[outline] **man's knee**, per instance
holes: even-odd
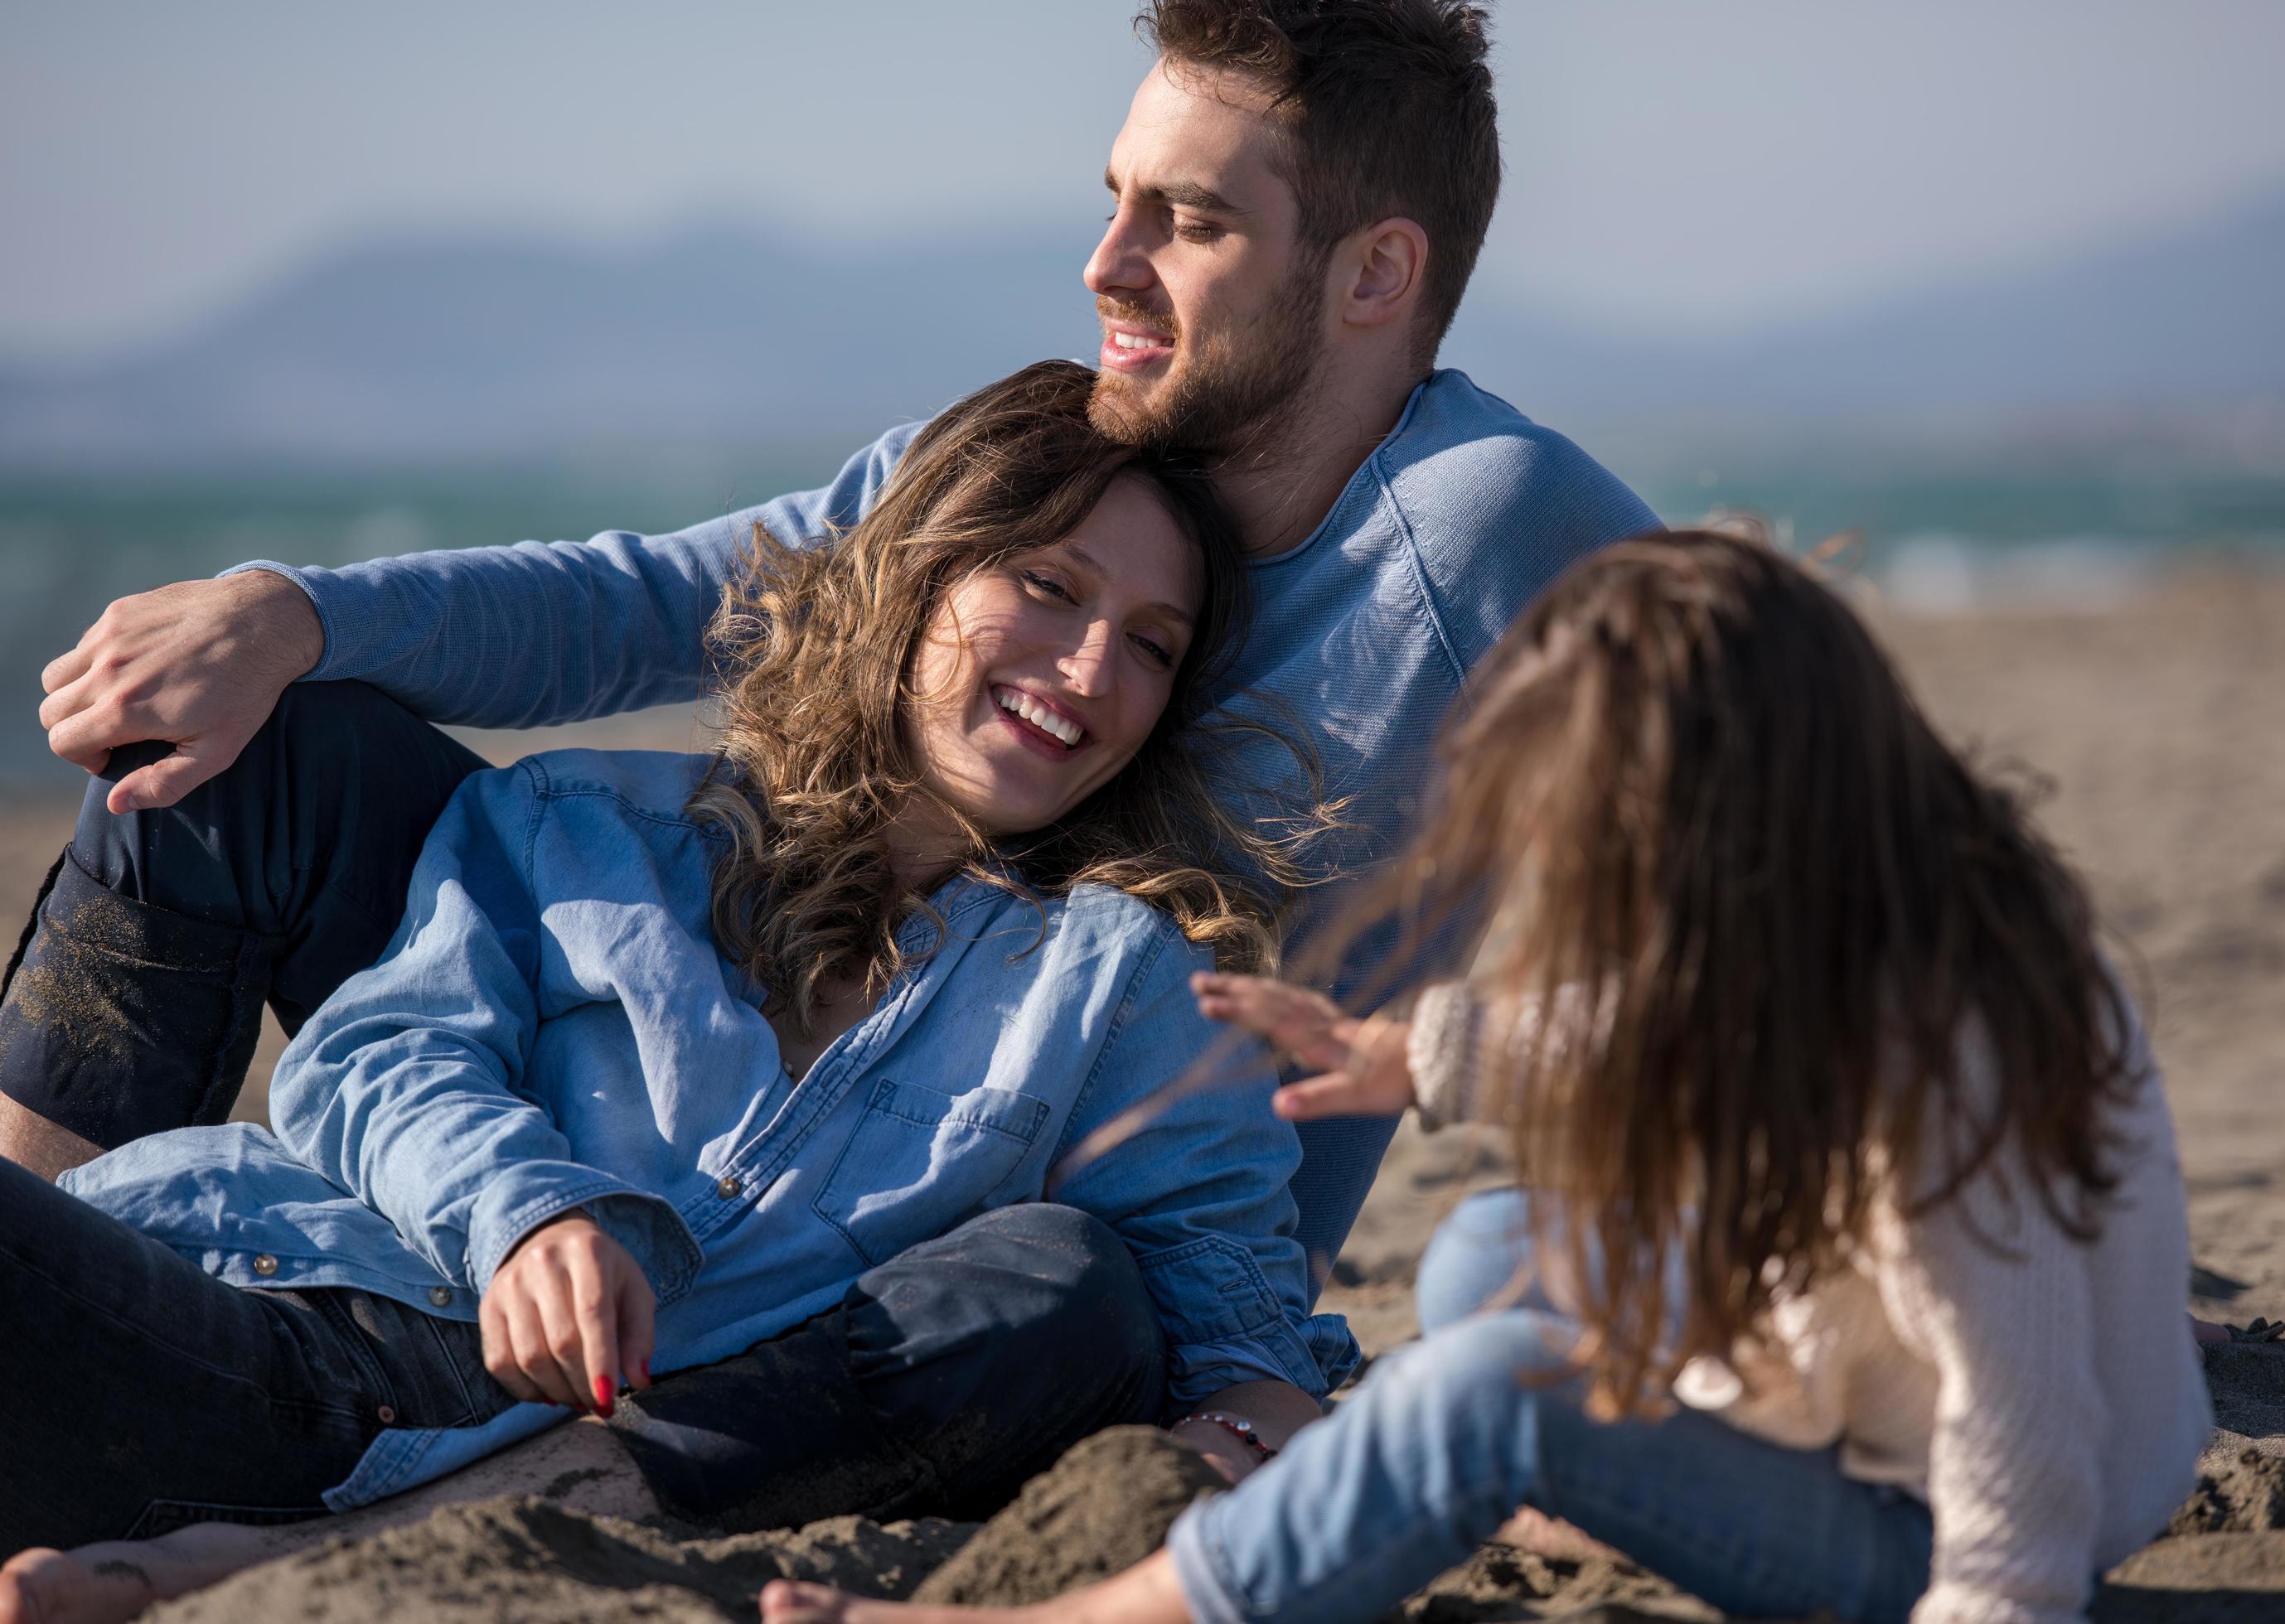
[[[483,764],[481,758],[375,688],[357,682],[292,685],[232,764],[169,806],[114,815],[104,806],[105,782],[91,783],[72,843],[77,861],[118,895],[200,920],[272,938],[307,938],[320,925],[330,938],[338,924],[318,918],[328,893],[343,897],[391,925],[428,830],[463,778]],[[113,777],[165,752],[165,745],[137,745],[114,755]],[[360,938],[352,970],[372,957]]]

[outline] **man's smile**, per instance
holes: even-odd
[[[1123,372],[1135,372],[1172,357],[1175,350],[1172,336],[1134,322],[1104,318],[1104,336],[1101,352],[1102,365]]]

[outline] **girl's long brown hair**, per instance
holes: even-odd
[[[1533,1202],[1535,1252],[1578,1298],[1584,1334],[1577,1352],[1598,1414],[1631,1414],[1654,1405],[1692,1356],[1729,1357],[1772,1304],[1843,1264],[1882,1194],[1924,1212],[2019,1150],[2036,1198],[2074,1235],[2089,1239],[2114,1181],[2100,1107],[2134,1087],[2124,998],[2099,955],[2085,895],[2015,804],[1939,740],[1857,616],[1806,570],[1754,538],[1697,531],[1607,547],[1575,566],[1521,618],[1472,680],[1469,704],[1446,732],[1441,802],[1372,906],[1429,931],[1492,900],[1472,977],[1490,1008],[1554,1013],[1481,1051],[1526,1184],[1555,1198]],[[1669,1323],[1666,1273],[1680,1267],[1689,1306],[1677,1331]]]
[[[1282,827],[1261,826],[1228,812],[1213,789],[1213,761],[1240,726],[1204,725],[1201,689],[1231,656],[1246,614],[1246,574],[1234,529],[1195,459],[1108,441],[1088,420],[1094,374],[1072,362],[1035,364],[967,397],[932,420],[914,441],[876,505],[852,530],[825,544],[797,547],[757,528],[749,573],[727,590],[709,636],[723,679],[720,766],[693,798],[692,811],[731,836],[712,878],[712,922],[719,946],[766,991],[769,1013],[806,1037],[827,992],[854,981],[877,993],[914,957],[899,945],[899,927],[927,903],[892,875],[886,831],[912,797],[930,795],[905,727],[914,653],[940,600],[959,580],[1069,535],[1117,477],[1142,481],[1197,551],[1204,590],[1197,624],[1161,718],[1128,766],[1055,826],[998,847],[970,825],[966,870],[985,882],[1054,896],[1088,881],[1114,886],[1152,903],[1233,969],[1275,964],[1278,913],[1290,887],[1304,882],[1294,851],[1311,834],[1307,813]],[[1286,742],[1314,787],[1315,768],[1297,747]]]

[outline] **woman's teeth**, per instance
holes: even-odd
[[[1084,731],[1059,714],[1031,699],[1020,691],[1005,687],[993,689],[993,697],[1000,706],[1046,732],[1067,747],[1075,747]]]

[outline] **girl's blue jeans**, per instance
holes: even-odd
[[[1384,1358],[1354,1397],[1236,1491],[1196,1506],[1174,1526],[1169,1544],[1190,1611],[1203,1624],[1244,1620],[1370,1620],[1472,1553],[1521,1506],[1565,1520],[1731,1614],[1801,1616],[1822,1611],[1848,1620],[1904,1620],[1927,1586],[1932,1526],[1928,1507],[1908,1494],[1843,1477],[1834,1450],[1786,1450],[1687,1408],[1659,1420],[1602,1424],[1584,1416],[1576,1386],[1527,1385],[1524,1375],[1560,1367],[1572,1333],[1542,1298],[1505,1305],[1527,1246],[1522,1194],[1504,1189],[1470,1199],[1441,1228],[1423,1260],[1417,1292],[1425,1339]]]

